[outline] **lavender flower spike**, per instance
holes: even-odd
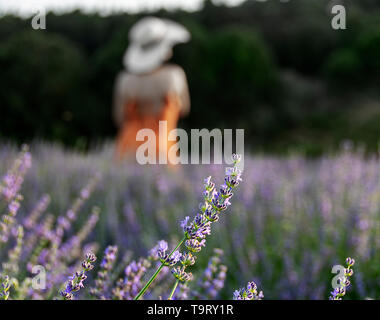
[[[346,291],[351,282],[350,282],[349,278],[354,274],[353,269],[350,268],[355,264],[355,260],[349,257],[346,260],[347,267],[345,270],[344,278],[343,276],[340,280],[340,285],[335,288],[334,289],[331,293],[329,300],[342,300],[342,298],[346,293]]]
[[[82,269],[81,271],[77,271],[72,277],[70,277],[66,285],[66,289],[65,290],[60,292],[61,296],[66,300],[73,300],[74,296],[73,297],[73,292],[77,292],[82,288],[84,287],[83,281],[87,278],[86,273],[87,272],[93,269],[95,267],[91,264],[96,261],[96,256],[92,253],[88,253],[86,254],[86,258],[82,263]]]
[[[242,157],[233,154],[233,167],[226,169],[225,183],[221,187],[219,193],[215,188],[215,184],[211,181],[211,177],[207,177],[204,181],[204,190],[203,194],[204,202],[199,206],[200,210],[196,215],[192,222],[189,223],[189,216],[179,223],[184,233],[184,237],[178,244],[172,253],[167,254],[167,244],[163,242],[159,245],[158,254],[161,264],[153,275],[137,295],[134,299],[137,300],[143,295],[151,284],[156,278],[164,266],[174,267],[180,260],[182,256],[185,256],[182,261],[182,267],[176,267],[172,269],[172,275],[176,278],[176,282],[170,294],[168,299],[171,300],[179,283],[192,280],[192,274],[185,272],[187,266],[194,264],[195,260],[193,258],[189,258],[189,254],[200,252],[202,248],[206,246],[206,236],[211,234],[211,226],[212,222],[218,221],[220,213],[228,208],[231,204],[229,200],[233,195],[232,190],[242,181],[241,172],[237,167]],[[189,252],[182,254],[176,250],[184,243]]]
[[[241,159],[240,155],[233,155],[233,160],[234,166],[226,169],[225,183],[221,186],[219,191],[215,190],[215,185],[211,180],[210,176],[204,180],[204,191],[203,193],[204,203],[199,205],[201,212],[197,213],[193,221],[188,225],[189,217],[186,217],[180,224],[184,232],[186,240],[185,245],[188,250],[192,252],[200,252],[205,245],[206,239],[205,241],[206,236],[211,234],[211,226],[212,222],[218,221],[221,212],[226,210],[231,204],[229,200],[233,195],[232,190],[242,181],[241,172],[237,167],[237,166]]]
[[[117,257],[117,253],[118,249],[117,246],[108,246],[105,251],[104,257],[101,263],[100,268],[101,268],[95,280],[95,287],[90,289],[90,294],[99,299],[106,299],[106,291],[108,287],[110,280],[110,272],[113,267]]]
[[[233,299],[236,300],[261,300],[265,297],[264,296],[262,291],[258,292],[257,290],[257,286],[255,282],[251,281],[252,282],[248,282],[247,287],[236,290],[233,294]]]
[[[168,246],[166,242],[164,241],[160,241],[158,245],[157,252],[157,254],[161,262],[162,263],[166,266],[174,266],[179,261],[181,257],[181,253],[177,250],[171,254],[171,255],[166,252],[168,248]]]
[[[189,218],[187,216],[180,224],[184,232],[185,246],[189,252],[182,255],[187,258],[182,261],[182,267],[176,267],[171,270],[173,276],[177,279],[170,294],[168,300],[172,299],[179,282],[186,282],[192,280],[192,274],[185,272],[187,266],[195,264],[195,259],[193,259],[191,253],[197,253],[201,251],[202,247],[206,247],[206,236],[211,234],[211,224],[214,222],[219,220],[219,216],[221,212],[226,210],[231,204],[229,200],[233,195],[232,190],[241,182],[241,171],[237,168],[237,164],[241,161],[241,157],[234,154],[233,159],[234,167],[226,169],[225,183],[220,188],[219,193],[215,188],[215,184],[211,181],[211,177],[207,177],[204,181],[204,191],[203,193],[204,203],[199,205],[201,212],[197,213],[193,221],[189,225],[188,222]]]
[[[178,280],[182,282],[186,282],[192,280],[193,276],[192,273],[185,272],[185,266],[181,267],[183,268],[179,267],[173,268],[171,271],[174,277],[178,279]]]
[[[0,300],[8,300],[9,296],[9,292],[10,286],[11,286],[10,281],[8,276],[1,276],[0,274]]]

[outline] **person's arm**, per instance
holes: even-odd
[[[124,120],[124,108],[126,104],[127,95],[126,94],[126,84],[127,76],[126,72],[122,71],[117,75],[114,86],[113,105],[113,118],[117,127],[121,127],[122,124]]]
[[[183,70],[182,69],[183,77],[183,86],[182,91],[180,97],[181,97],[182,107],[181,111],[182,110],[181,114],[182,116],[186,116],[189,114],[190,110],[190,97],[187,79],[185,74]]]
[[[175,68],[173,83],[174,89],[179,100],[179,105],[181,110],[180,113],[182,117],[187,116],[190,111],[190,97],[187,79],[184,71],[181,67],[177,66]]]

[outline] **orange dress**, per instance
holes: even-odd
[[[171,146],[177,142],[173,141],[161,141],[166,137],[162,137],[160,142],[159,127],[159,121],[166,121],[167,129],[166,140],[170,132],[177,127],[178,119],[189,112],[190,105],[187,82],[184,72],[180,67],[173,65],[164,65],[150,74],[138,75],[132,75],[123,72],[118,76],[115,87],[115,96],[114,113],[116,122],[120,128],[116,143],[116,155],[119,160],[123,158],[128,154],[135,155],[138,148],[145,141],[137,141],[136,136],[140,129],[152,129],[156,136],[156,158],[158,164],[159,153],[165,152],[167,156]]]
[[[137,141],[136,138],[138,131],[145,128],[148,128],[154,131],[156,138],[156,158],[157,160],[160,152],[166,152],[166,155],[171,146],[176,142],[167,140],[166,145],[166,150],[163,150],[165,143],[161,140],[160,142],[159,127],[159,121],[167,121],[167,132],[166,137],[168,137],[170,131],[176,129],[178,120],[180,116],[180,108],[175,98],[167,97],[160,113],[156,114],[140,114],[138,106],[138,101],[130,101],[125,107],[125,121],[118,135],[116,147],[118,159],[122,159],[125,155],[129,154],[134,155],[139,146],[145,142],[141,141]]]

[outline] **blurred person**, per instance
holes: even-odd
[[[114,94],[114,118],[119,129],[116,145],[116,156],[120,160],[127,155],[134,155],[138,147],[145,142],[136,140],[136,136],[139,130],[145,128],[154,130],[156,137],[156,159],[158,163],[159,152],[167,152],[176,141],[163,141],[159,134],[159,121],[167,121],[167,133],[177,128],[178,119],[188,114],[190,110],[190,100],[187,81],[185,73],[181,67],[173,64],[165,63],[172,55],[172,49],[175,44],[188,42],[190,38],[189,32],[182,26],[172,21],[153,17],[145,17],[137,22],[131,29],[129,33],[130,44],[125,53],[123,63],[126,69],[120,72],[116,78]]]

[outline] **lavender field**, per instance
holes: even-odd
[[[195,217],[202,198],[204,179],[211,175],[216,185],[222,184],[225,173],[223,165],[189,165],[170,170],[164,166],[147,166],[114,163],[112,145],[104,145],[85,154],[65,150],[58,146],[34,142],[22,156],[16,171],[21,178],[19,187],[13,180],[14,193],[5,187],[15,159],[20,156],[18,148],[12,145],[0,145],[1,208],[2,220],[0,257],[3,288],[8,285],[9,299],[54,299],[64,292],[68,277],[80,269],[87,278],[80,280],[78,290],[73,290],[75,299],[133,299],[153,273],[159,262],[156,253],[158,240],[166,240],[171,250],[181,240],[183,233],[180,223],[186,216]],[[242,180],[231,198],[231,204],[207,236],[207,244],[197,256],[196,264],[190,268],[194,278],[185,285],[180,284],[173,299],[232,299],[234,290],[253,280],[266,299],[328,299],[331,291],[332,265],[343,264],[347,256],[356,260],[350,286],[345,299],[380,299],[380,159],[347,148],[336,154],[317,159],[306,159],[301,156],[276,157],[245,154]],[[143,298],[167,298],[175,281],[168,268],[164,269]],[[42,290],[32,289],[33,268],[37,264],[46,269],[46,288]],[[97,260],[92,256],[84,257],[89,250],[97,256]]]

